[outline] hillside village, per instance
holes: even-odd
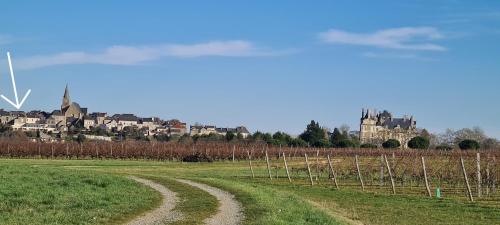
[[[6,111],[0,108],[0,123],[3,128],[10,129],[14,131],[24,131],[32,140],[50,142],[71,139],[83,135],[85,139],[106,141],[123,140],[131,132],[137,140],[138,136],[142,138],[175,137],[187,136],[196,137],[214,135],[225,136],[229,133],[241,139],[245,139],[252,135],[245,126],[239,126],[232,128],[224,128],[208,125],[194,124],[188,128],[186,123],[176,119],[164,120],[158,117],[139,117],[133,114],[118,114],[110,115],[105,112],[88,112],[88,108],[82,107],[76,102],[71,101],[69,89],[66,85],[60,109],[49,112],[36,110],[27,112],[19,111]],[[418,135],[416,121],[411,117],[394,118],[388,111],[378,112],[374,110],[363,109],[360,121],[360,131],[350,131],[360,143],[380,145],[385,141],[391,139],[398,140],[405,148],[410,139]],[[324,130],[325,135],[330,136],[334,134]]]
[[[197,123],[188,127],[186,123],[176,119],[165,120],[158,117],[141,117],[128,113],[111,115],[105,112],[95,112],[89,113],[87,108],[81,106],[76,102],[71,101],[69,89],[66,85],[60,109],[49,112],[36,110],[27,112],[19,111],[7,111],[0,108],[0,132],[9,131],[17,132],[14,136],[27,136],[31,141],[52,142],[57,142],[69,140],[81,141],[85,139],[103,141],[120,141],[128,139],[139,140],[176,141],[183,139],[188,140],[208,140],[213,141],[224,140],[229,141],[233,140],[262,141],[271,145],[325,147],[383,147],[387,141],[398,142],[392,147],[408,148],[410,140],[423,135],[428,141],[432,141],[432,146],[443,146],[449,149],[463,139],[479,140],[486,147],[496,146],[498,142],[494,139],[487,137],[478,131],[465,129],[456,131],[457,140],[439,140],[436,135],[432,136],[424,128],[417,128],[417,123],[413,116],[394,117],[388,110],[379,111],[370,109],[363,109],[359,122],[359,130],[339,129],[330,130],[313,121],[300,136],[292,136],[282,132],[271,134],[257,131],[253,134],[244,126],[230,127],[217,127],[213,125],[203,125]],[[309,137],[307,133],[312,129],[317,129],[317,133]]]
[[[240,126],[233,128],[220,128],[215,126],[205,125],[192,125],[188,131],[186,123],[176,119],[164,120],[157,117],[139,117],[133,114],[118,114],[110,115],[105,112],[96,112],[88,113],[88,109],[80,106],[77,102],[72,102],[69,93],[69,89],[66,85],[60,110],[55,110],[50,113],[38,110],[26,112],[20,111],[6,111],[0,108],[0,122],[3,127],[17,131],[22,131],[32,135],[28,135],[34,139],[36,138],[42,141],[53,141],[62,140],[69,135],[75,135],[82,134],[88,139],[111,141],[112,137],[121,138],[120,134],[125,131],[132,132],[140,132],[146,137],[159,136],[157,135],[176,136],[191,135],[189,136],[217,134],[225,136],[229,131],[244,138],[248,137],[250,134],[246,127]]]
[[[229,127],[217,127],[213,125],[204,125],[196,123],[188,127],[187,123],[174,119],[165,120],[158,117],[141,117],[128,113],[111,115],[105,112],[95,112],[89,113],[88,109],[71,100],[68,85],[64,91],[60,109],[49,112],[37,110],[27,112],[19,111],[7,111],[0,108],[0,132],[3,137],[28,139],[37,142],[54,142],[94,140],[99,141],[117,141],[130,140],[149,141],[153,140],[160,141],[190,143],[201,141],[237,141],[243,143],[263,143],[274,146],[304,147],[365,148],[399,148],[403,149],[412,148],[432,148],[449,150],[455,148],[480,148],[491,149],[500,146],[499,140],[489,137],[479,128],[470,129],[466,128],[455,131],[450,130],[443,134],[431,134],[426,129],[417,127],[417,122],[413,116],[394,117],[388,110],[379,111],[371,109],[362,109],[359,125],[359,130],[351,130],[346,124],[332,130],[326,127],[321,126],[313,120],[300,135],[295,136],[279,131],[273,134],[256,131],[252,134],[245,126]]]

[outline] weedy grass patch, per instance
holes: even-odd
[[[118,224],[154,207],[159,204],[161,197],[158,193],[151,189],[136,183],[122,176],[107,174],[102,174],[91,171],[83,171],[69,170],[62,168],[52,168],[41,166],[33,166],[22,163],[0,164],[0,224]]]

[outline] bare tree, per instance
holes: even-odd
[[[500,144],[497,139],[488,137],[483,130],[479,127],[476,126],[472,128],[465,128],[455,131],[451,129],[446,129],[444,133],[439,134],[435,135],[431,135],[430,138],[431,146],[442,145],[442,144],[450,146],[456,146],[460,142],[466,139],[474,140],[479,142],[482,148],[487,149],[493,149],[500,148]],[[432,136],[435,136],[437,139],[433,140]]]
[[[480,127],[473,127],[472,129],[470,128],[464,128],[459,130],[455,132],[455,143],[458,143],[463,140],[468,139],[474,140],[479,142],[482,143],[487,137],[484,132]]]
[[[498,149],[500,148],[500,144],[498,140],[494,138],[487,138],[481,142],[481,148],[486,149]]]
[[[445,144],[443,145],[453,146],[455,143],[456,136],[455,135],[455,131],[451,129],[447,128],[444,133],[442,133],[437,135],[438,140],[438,144]]]
[[[340,132],[343,134],[349,134],[350,128],[348,125],[344,124],[342,124],[339,128]]]

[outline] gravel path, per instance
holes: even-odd
[[[205,219],[204,222],[207,225],[237,225],[242,223],[243,217],[243,212],[241,204],[236,200],[235,201],[234,195],[220,189],[203,184],[187,180],[175,179],[179,182],[187,184],[205,191],[212,195],[216,197],[220,204],[218,211],[215,215],[210,218]]]
[[[137,182],[150,187],[161,193],[163,199],[161,205],[157,208],[137,218],[132,221],[127,223],[127,225],[158,225],[163,224],[181,219],[181,213],[173,211],[176,204],[179,200],[176,195],[176,193],[171,191],[162,185],[149,180],[131,176],[129,178]]]

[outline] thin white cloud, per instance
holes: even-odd
[[[407,53],[393,53],[395,52],[390,53],[370,52],[366,52],[362,54],[363,57],[372,58],[391,59],[410,59],[424,61],[437,61],[436,59],[425,57],[417,54]]]
[[[431,27],[403,27],[401,28],[397,28],[380,30],[373,33],[354,33],[341,30],[333,29],[327,31],[319,34],[319,37],[323,42],[333,44],[341,44],[358,45],[392,49],[411,50],[434,51],[446,51],[445,47],[432,43],[435,40],[444,38],[444,35],[435,28]]]
[[[65,52],[49,55],[42,55],[16,59],[16,68],[21,69],[31,69],[57,65],[74,64],[96,64],[119,65],[136,65],[142,63],[159,59],[163,57],[178,57],[182,58],[210,56],[229,57],[241,57],[264,56],[270,56],[290,53],[290,51],[276,51],[268,50],[256,47],[253,43],[247,41],[237,40],[232,41],[215,41],[190,45],[172,44],[168,44],[149,46],[112,46],[105,49],[101,52],[93,53],[77,51],[75,52]]]
[[[362,54],[362,56],[370,58],[415,58],[418,56],[415,54],[398,54],[380,53],[370,52],[366,52]]]
[[[274,52],[268,52],[257,49],[252,43],[245,41],[230,41],[228,42],[211,42],[199,44],[189,45],[172,45],[167,47],[167,51],[171,56],[180,57],[189,57],[212,56],[240,57],[249,56],[274,55]]]

